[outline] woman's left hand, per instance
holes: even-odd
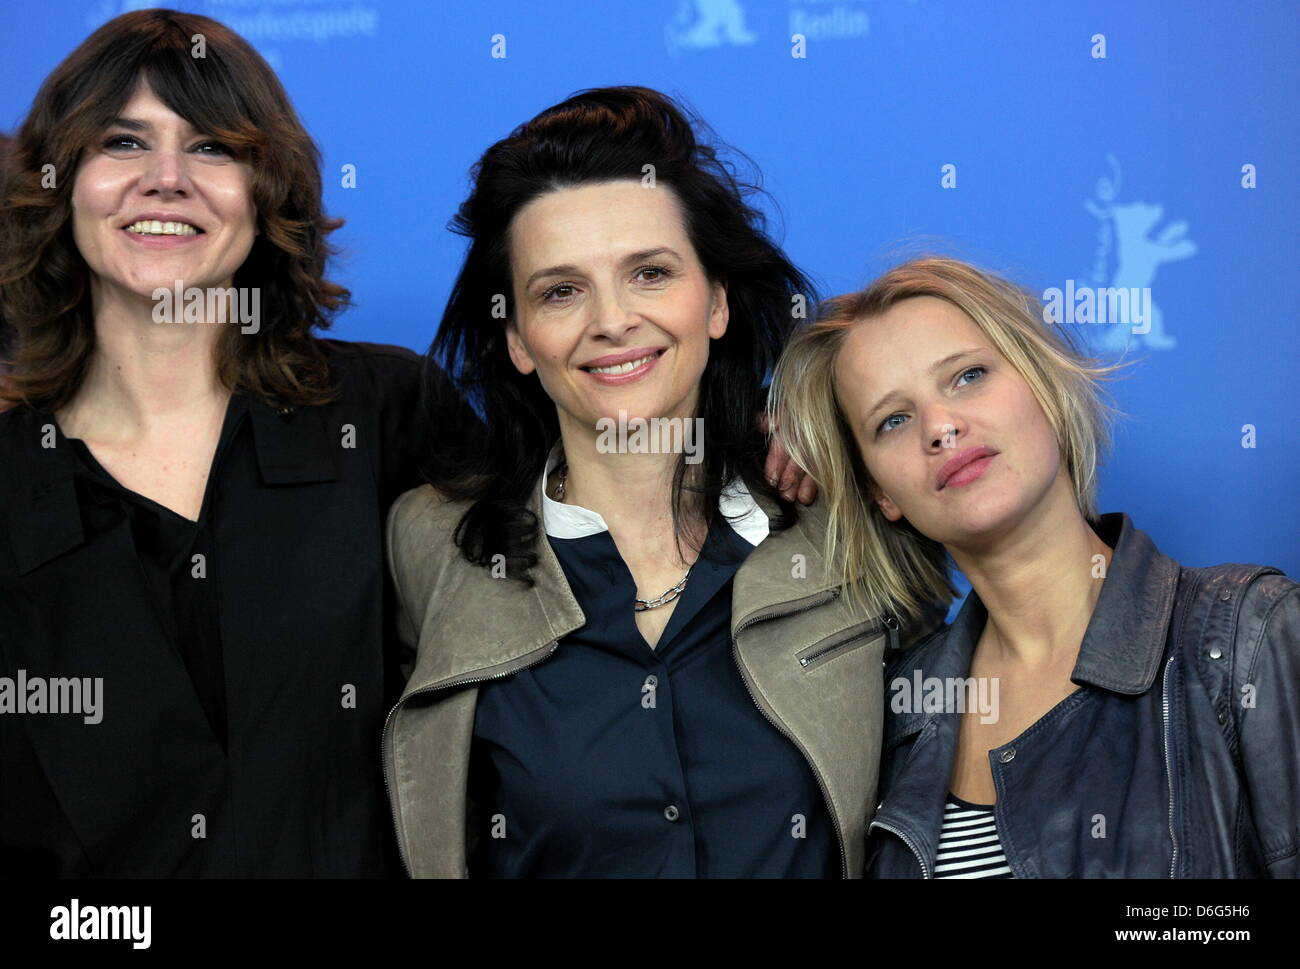
[[[816,483],[787,453],[778,431],[771,435],[770,445],[764,468],[765,476],[786,500],[811,505],[815,499],[818,491]],[[765,434],[771,431],[765,415],[761,422]]]

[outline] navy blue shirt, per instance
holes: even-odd
[[[469,861],[470,877],[839,877],[840,852],[821,790],[804,756],[762,713],[751,698],[732,657],[730,631],[733,576],[754,546],[721,519],[714,525],[655,650],[646,642],[634,620],[635,583],[607,530],[568,539],[547,535],[588,623],[562,640],[552,656],[507,678],[479,687],[470,765],[471,822],[479,835]]]

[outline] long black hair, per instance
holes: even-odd
[[[530,201],[550,191],[621,179],[642,180],[645,165],[653,164],[657,184],[675,191],[686,221],[685,229],[710,283],[724,281],[731,320],[724,335],[713,341],[701,379],[698,412],[707,442],[696,478],[687,486],[684,456],[679,458],[673,484],[673,520],[680,546],[683,490],[699,494],[708,526],[717,521],[720,491],[738,476],[754,497],[765,496],[780,509],[768,525],[775,532],[795,522],[795,506],[781,497],[761,473],[769,442],[759,423],[771,369],[797,323],[796,307],[816,305],[812,285],[767,235],[765,216],[747,200],[761,189],[758,179],[745,183],[721,157],[710,129],[690,111],[662,93],[639,86],[587,89],[544,111],[489,148],[471,169],[473,188],[449,227],[471,241],[429,356],[484,416],[487,432],[478,447],[442,450],[440,461],[425,470],[426,478],[447,498],[473,501],[456,528],[455,539],[467,560],[487,567],[498,553],[505,557],[506,574],[530,584],[540,523],[527,508],[550,451],[560,435],[556,408],[535,374],[519,374],[508,357],[505,322],[498,308],[503,294],[509,319],[515,312],[507,234],[513,218]]]

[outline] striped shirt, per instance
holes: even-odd
[[[980,805],[969,803],[949,793],[946,801],[936,860],[935,878],[1014,878],[1006,861],[997,832],[993,805]]]

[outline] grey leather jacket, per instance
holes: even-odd
[[[988,752],[997,795],[995,818],[1003,849],[1014,877],[1298,877],[1300,866],[1300,585],[1271,568],[1236,565],[1186,569],[1166,556],[1124,514],[1104,515],[1098,533],[1116,549],[1071,678],[1080,687],[1014,740]],[[894,712],[888,704],[881,774],[882,803],[869,827],[866,877],[933,877],[943,806],[954,761],[960,712]],[[897,679],[966,677],[987,612],[972,592],[952,626],[892,660],[885,675],[886,692]]]

